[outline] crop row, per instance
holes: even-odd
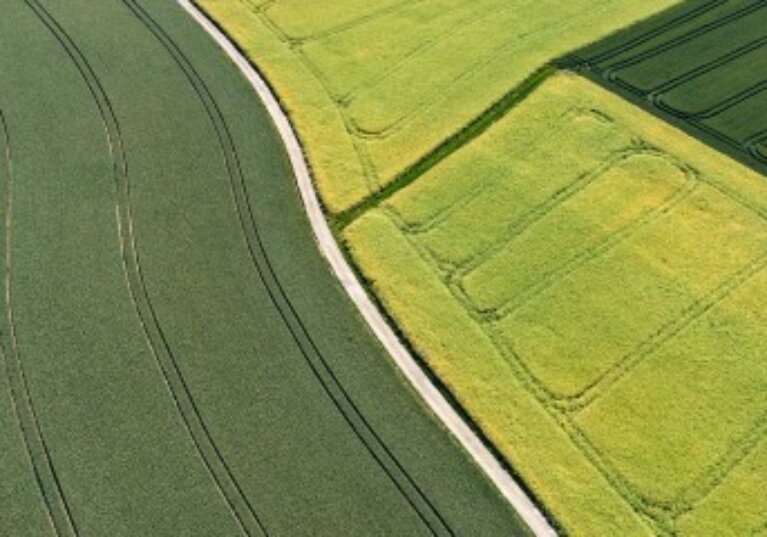
[[[718,148],[763,171],[767,166],[763,151],[745,141],[734,130],[733,123],[740,131],[749,126],[753,132],[762,130],[765,119],[763,115],[747,111],[746,103],[762,92],[766,86],[753,62],[738,63],[740,59],[760,58],[759,52],[767,43],[762,20],[767,3],[760,0],[742,3],[731,0],[692,4],[656,17],[643,25],[640,35],[631,29],[580,51],[564,62],[586,74],[594,80],[624,95],[637,103],[682,127]],[[719,93],[719,99],[693,111],[683,111],[679,107],[687,104],[685,100],[700,98],[700,92],[689,90],[704,77],[726,70],[726,74],[706,82],[707,93]],[[671,105],[667,99],[673,90],[686,92]],[[726,122],[712,121],[726,111],[730,120]]]

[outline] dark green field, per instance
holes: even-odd
[[[2,258],[2,374],[0,378],[0,535],[46,536],[313,535],[499,535],[524,533],[512,512],[405,385],[330,274],[315,246],[279,139],[253,91],[207,36],[172,2],[121,0],[20,0],[4,3],[0,26],[0,247]]]
[[[575,66],[584,74],[646,108],[763,173],[767,172],[767,3],[763,0],[688,0],[677,7],[582,50],[565,61],[568,66]]]

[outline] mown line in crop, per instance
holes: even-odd
[[[366,274],[346,243],[341,251],[356,277],[361,283],[368,296],[413,358],[432,383],[480,440],[485,447],[490,451],[498,462],[518,484],[535,504],[559,535],[566,535],[564,528],[554,515],[548,506],[543,503],[538,494],[527,481],[525,477],[512,465],[511,461],[490,438],[474,416],[469,413],[453,391],[440,376],[436,374],[430,362],[420,350],[416,348],[412,340],[404,330],[393,311],[376,292],[374,284]],[[403,231],[402,236],[413,248],[421,259],[431,266],[435,266],[429,254],[424,252],[418,241]],[[389,206],[382,210],[386,216],[392,219],[393,223],[401,229],[397,214]]]
[[[127,156],[118,120],[106,91],[83,53],[74,41],[49,12],[36,0],[26,0],[27,5],[31,8],[58,41],[83,78],[98,110],[105,130],[111,157],[116,184],[117,204],[116,215],[123,268],[132,300],[149,345],[184,425],[215,484],[244,533],[250,537],[268,534],[239,486],[208,429],[199,411],[174,355],[165,337],[145,286],[133,229]]]
[[[449,100],[448,92],[444,92],[438,100],[425,95],[395,119],[390,120],[386,126],[372,130],[361,127],[356,120],[352,121],[355,135],[363,140],[376,141],[388,138],[404,131],[406,127],[418,119],[418,114],[437,107],[439,103]],[[497,60],[505,50],[515,46],[516,40],[511,40],[497,45],[467,68],[444,83],[443,86],[448,87],[459,84],[470,78],[475,77],[485,68]],[[555,62],[548,62],[536,70],[519,84],[511,90],[517,89],[537,73]],[[506,93],[500,99],[491,105],[491,107],[506,97]],[[466,124],[461,129],[466,129]],[[505,9],[497,13],[503,13]],[[472,124],[473,120],[467,124]]]
[[[636,508],[639,513],[653,526],[668,526],[668,509],[662,509],[650,498],[640,492],[594,448],[584,452],[589,445],[585,435],[576,436],[570,417],[556,403],[563,397],[550,390],[533,372],[507,339],[501,337],[496,321],[484,319],[481,315],[466,306],[460,295],[455,292],[455,288],[443,280],[446,287],[458,303],[462,304],[473,321],[482,330],[510,367],[524,387],[550,417],[557,422],[568,435],[573,443],[625,501]],[[438,269],[438,263],[434,261],[431,253],[425,250],[413,236],[403,232],[403,237],[426,263]],[[396,226],[400,227],[397,217],[387,206],[382,211],[393,220]],[[502,454],[498,460],[507,461]]]
[[[302,44],[309,41],[316,41],[360,27],[382,18],[393,15],[410,8],[418,4],[425,2],[425,0],[405,0],[395,4],[381,8],[376,7],[374,10],[368,13],[315,33],[291,39],[295,42]],[[268,17],[266,8],[263,13]]]
[[[478,321],[478,325],[488,337],[504,359],[522,385],[550,418],[556,422],[567,435],[571,443],[588,461],[592,466],[610,485],[620,497],[635,509],[650,524],[659,526],[668,525],[667,512],[640,491],[619,471],[609,462],[602,452],[597,449],[577,426],[574,420],[554,405],[554,400],[548,387],[544,385],[532,371],[509,341],[500,335],[495,325]]]
[[[360,441],[431,532],[435,535],[454,535],[446,521],[375,431],[339,380],[313,340],[282,285],[271,262],[257,224],[254,210],[251,204],[244,176],[231,132],[215,99],[202,78],[187,57],[167,32],[134,0],[122,0],[167,50],[198,96],[214,128],[222,151],[236,209],[246,245],[255,269],[271,301],[310,369],[334,405]]]
[[[427,53],[437,47],[444,44],[446,40],[461,32],[472,32],[474,27],[481,26],[482,22],[488,19],[500,17],[512,9],[519,9],[514,4],[510,3],[498,9],[494,10],[473,6],[476,11],[470,11],[466,18],[438,32],[407,53],[400,57],[393,63],[376,71],[375,76],[368,78],[345,93],[341,99],[346,108],[362,93],[375,88],[388,79],[408,63]],[[367,132],[363,129],[358,129],[360,137],[375,139],[381,137],[381,132]],[[401,118],[398,122],[423,109],[426,101],[421,100],[416,106],[414,110],[405,117]],[[463,77],[487,63],[486,59],[482,64],[472,66],[469,70],[462,73],[459,78]],[[489,57],[491,61],[498,49],[503,49],[506,45],[498,46]]]
[[[338,233],[364,213],[379,206],[398,192],[415,181],[450,156],[477,138],[524,100],[557,70],[555,64],[549,63],[536,71],[456,133],[449,137],[386,185],[376,192],[332,218],[333,227]]]
[[[763,162],[767,162],[767,153],[765,153],[765,141],[767,141],[767,129],[764,129],[748,138],[744,144],[748,152],[755,158]]]
[[[40,424],[30,391],[26,374],[21,358],[13,310],[13,194],[14,180],[13,159],[9,129],[4,113],[0,109],[0,128],[4,147],[6,184],[4,186],[5,205],[4,209],[5,215],[5,268],[5,317],[2,323],[0,344],[4,355],[12,405],[16,416],[27,455],[53,531],[59,537],[78,536],[78,531],[56,470]]]
[[[674,522],[674,509],[675,505],[671,502],[650,497],[620,471],[613,461],[595,445],[583,429],[569,416],[559,416],[555,416],[560,425],[571,441],[601,475],[609,482],[613,489],[641,515],[645,518],[646,522],[652,525],[661,536],[672,537],[677,534],[673,531]]]
[[[376,174],[370,153],[366,145],[354,133],[354,126],[343,104],[343,97],[336,94],[331,83],[314,62],[310,60],[301,47],[297,46],[285,32],[267,16],[263,7],[253,4],[251,0],[240,0],[245,6],[264,26],[271,33],[288,47],[298,60],[317,81],[328,98],[338,113],[353,149],[363,170],[363,178],[368,189],[372,190],[376,184],[375,178]],[[225,35],[229,36],[227,30],[217,23],[213,17],[208,16],[209,20],[221,30]],[[236,40],[229,39],[245,57],[250,57],[249,53],[238,46]],[[204,7],[196,0],[191,0],[202,13],[207,13]],[[280,102],[284,109],[285,103]]]

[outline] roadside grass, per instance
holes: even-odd
[[[342,236],[370,285],[416,350],[569,533],[576,535],[661,534],[698,535],[725,534],[733,527],[755,532],[763,523],[764,506],[757,491],[767,483],[764,449],[767,426],[767,376],[764,307],[767,296],[767,186],[760,176],[586,80],[561,72],[471,143],[349,225]]]
[[[451,0],[364,2],[357,0],[340,0],[311,7],[304,2],[280,0],[271,3],[252,0],[196,0],[201,7],[228,32],[273,85],[296,126],[308,156],[323,202],[330,215],[342,214],[338,227],[342,227],[367,207],[366,198],[382,191],[383,198],[407,183],[483,129],[515,97],[514,88],[525,94],[525,80],[535,80],[534,73],[560,56],[675,3],[671,0],[632,1],[610,0],[596,6],[584,0],[569,2],[518,0]]]

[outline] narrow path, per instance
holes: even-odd
[[[349,266],[333,236],[323,214],[304,154],[291,124],[270,87],[226,36],[189,0],[178,0],[179,4],[210,34],[236,65],[252,86],[268,111],[282,139],[289,156],[305,208],[320,251],[330,265],[335,275],[369,326],[406,378],[428,406],[463,447],[537,536],[555,536],[556,532],[532,501],[431,381],[400,341],[371,300]]]

